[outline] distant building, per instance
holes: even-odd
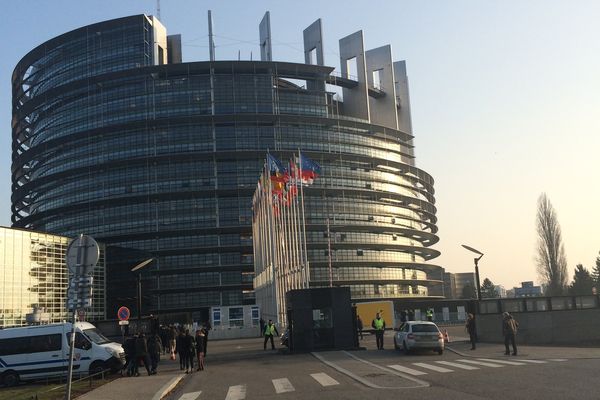
[[[503,298],[507,297],[507,291],[503,285],[494,285],[494,287],[498,296],[497,297]]]
[[[521,282],[521,287],[515,287],[514,289],[515,297],[533,297],[542,295],[542,291],[541,286],[534,286],[533,281]]]
[[[27,314],[38,315],[41,323],[60,322],[71,318],[66,307],[68,280],[68,271],[65,261],[65,256],[70,239],[67,237],[20,229],[0,227],[0,327],[21,326],[27,324]],[[94,272],[92,307],[86,310],[86,320],[105,319],[105,247],[100,243],[100,257]]]
[[[464,287],[470,284],[476,290],[475,278],[475,274],[470,272],[466,273],[450,273],[446,272],[444,275],[444,294],[447,299],[462,299]]]

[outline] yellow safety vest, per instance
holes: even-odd
[[[374,319],[374,323],[376,331],[377,330],[383,330],[384,322],[385,321],[381,318],[379,319]]]
[[[267,336],[272,336],[274,334],[275,330],[275,326],[273,325],[266,325],[264,332],[264,335]]]

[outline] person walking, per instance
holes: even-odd
[[[125,353],[125,357],[126,361],[123,369],[127,376],[133,376],[135,369],[135,365],[137,361],[135,350],[136,337],[127,335],[127,336],[123,344],[123,349]]]
[[[174,355],[176,352],[176,343],[178,335],[177,328],[176,330],[175,326],[171,325],[169,329],[169,349],[170,353]]]
[[[270,339],[272,351],[276,349],[275,348],[273,336],[275,333],[278,337],[279,335],[277,329],[273,323],[269,318],[267,325],[265,326],[264,333],[264,350],[266,350],[267,343]]]
[[[181,351],[184,355],[184,362],[185,374],[193,372],[194,367],[195,349],[195,341],[194,337],[190,335],[189,329],[186,329],[185,334],[182,340],[183,344]]]
[[[204,354],[206,358],[207,352],[207,348],[209,331],[212,329],[212,325],[211,325],[210,321],[207,320],[204,324],[203,331],[204,329]]]
[[[515,356],[517,355],[516,336],[519,324],[508,312],[503,313],[502,331],[505,341],[505,355],[510,355],[509,342],[512,344],[513,354],[511,355]]]
[[[473,313],[469,313],[467,317],[465,328],[469,335],[470,339],[471,347],[472,345],[471,350],[475,350],[476,348],[476,327]]]
[[[180,370],[184,370],[185,364],[185,351],[183,351],[184,341],[184,336],[185,338],[184,332],[180,330],[176,338],[176,341],[174,353],[178,353],[179,357]]]
[[[205,337],[204,328],[197,331],[196,332],[196,347],[197,367],[197,371],[205,370],[204,369],[204,351]]]
[[[137,361],[136,363],[134,376],[139,376],[139,366],[140,362],[143,362],[145,368],[148,374],[148,375],[152,375],[150,367],[151,363],[150,358],[148,352],[147,342],[144,332],[139,332],[135,344],[135,349]]]
[[[384,348],[384,340],[385,322],[383,318],[381,318],[380,313],[376,313],[376,317],[373,320],[371,325],[372,327],[375,331],[377,347],[378,350],[383,350]]]
[[[357,315],[357,321],[356,327],[357,325],[358,336],[359,334],[361,341],[363,338],[363,329],[364,327],[363,322],[359,315]]]
[[[151,363],[150,370],[153,375],[157,373],[157,367],[160,360],[160,355],[162,352],[161,338],[158,334],[154,334],[149,337],[147,342],[148,350],[149,355]]]

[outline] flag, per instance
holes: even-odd
[[[300,176],[303,184],[308,185],[312,184],[317,177],[321,174],[321,169],[320,165],[303,154],[299,151],[300,157],[300,169],[301,167]]]
[[[280,160],[268,153],[267,156],[267,166],[270,174],[270,178],[272,182],[282,182],[280,183],[286,182],[289,178],[289,173]]]

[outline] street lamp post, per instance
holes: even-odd
[[[138,324],[141,319],[141,297],[142,299],[141,292],[141,272],[142,271],[138,272],[137,287],[137,314]],[[131,269],[131,272],[139,271],[140,270],[144,267],[151,263],[154,259],[155,258],[150,258],[140,263]]]
[[[481,295],[481,290],[479,272],[478,265],[478,261],[482,258],[484,254],[481,252],[469,246],[463,244],[462,247],[474,253],[479,255],[479,257],[474,258],[475,272],[476,277],[477,293],[478,300],[481,300],[482,296]]]

